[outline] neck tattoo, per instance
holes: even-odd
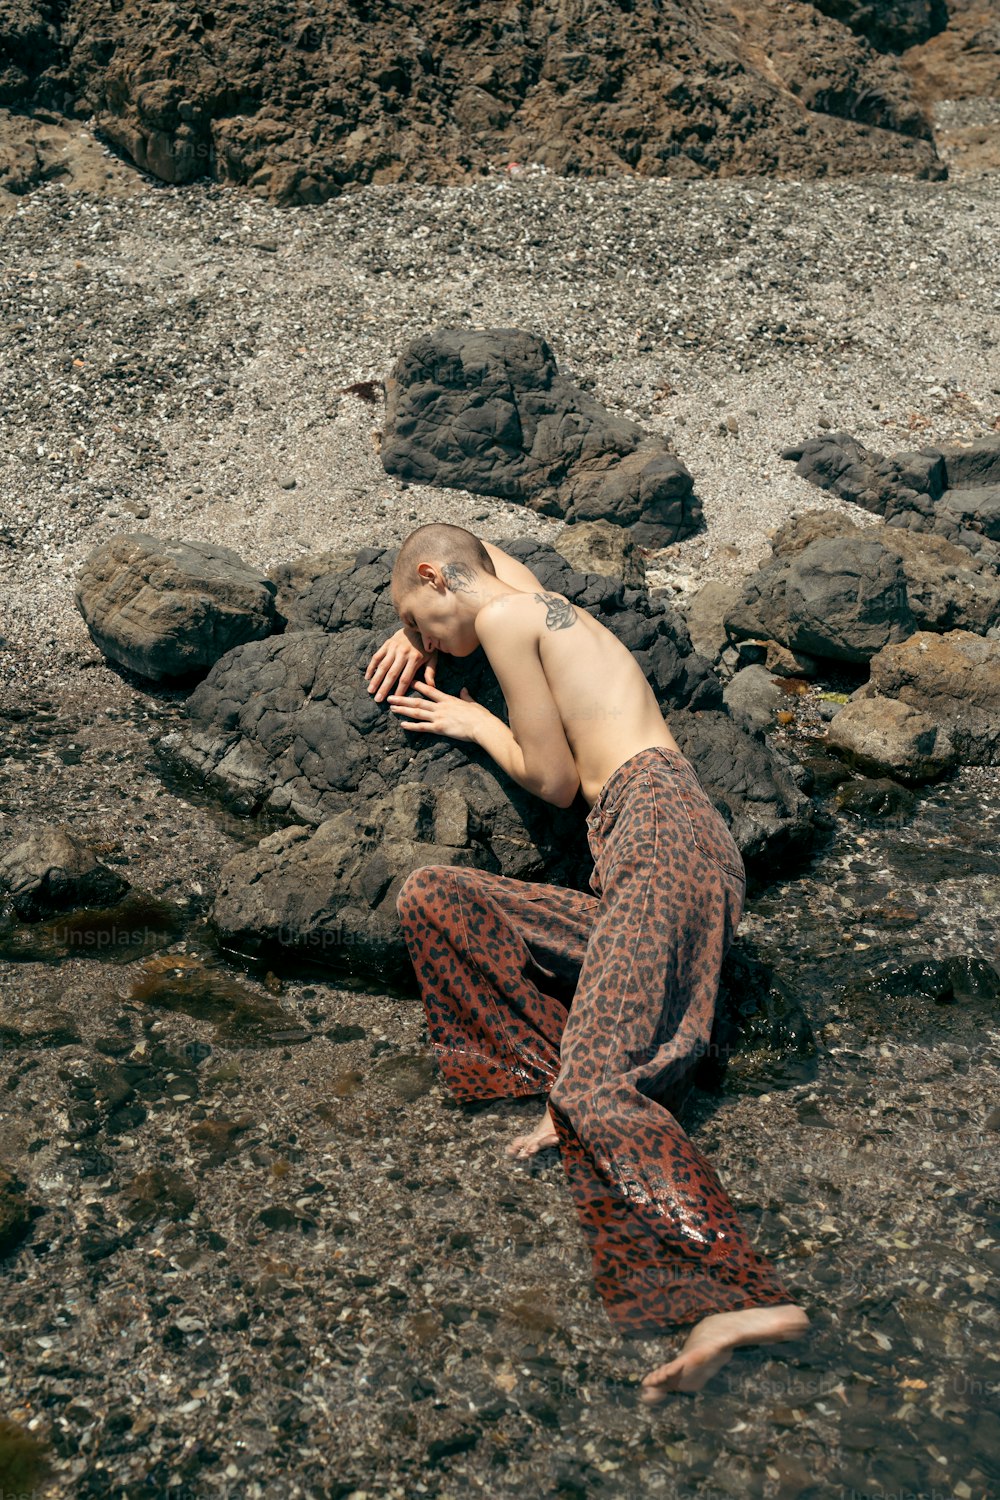
[[[448,562],[441,567],[441,574],[449,588],[454,592],[473,592],[474,571],[469,565],[459,562]]]

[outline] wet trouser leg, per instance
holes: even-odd
[[[452,1093],[461,1101],[548,1093],[559,1071],[561,1041],[570,996],[582,963],[598,902],[593,895],[452,866],[418,868],[405,881],[396,903],[425,1006],[431,1043]]]
[[[606,783],[587,821],[595,861],[594,896],[451,867],[431,867],[413,872],[400,892],[399,913],[426,1007],[431,1038],[451,1088],[463,1100],[550,1092],[564,1166],[594,1261],[596,1283],[609,1313],[624,1332],[649,1333],[696,1321],[710,1313],[795,1300],[752,1247],[715,1173],[675,1119],[711,1035],[721,963],[741,915],[745,881],[738,851],[683,756],[651,749],[627,761]],[[576,982],[569,1009],[558,991]]]

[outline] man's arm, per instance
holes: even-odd
[[[476,624],[478,636],[503,692],[510,720],[510,730],[491,714],[476,740],[518,783],[555,805],[568,807],[581,786],[577,767],[539,655],[539,638],[545,613],[537,604],[537,589],[530,599],[501,598],[479,613]]]
[[[541,614],[535,601],[515,594],[486,607],[476,619],[477,633],[501,687],[508,707],[511,727],[471,699],[465,688],[458,698],[419,682],[414,685],[419,698],[396,694],[389,697],[390,708],[399,715],[404,728],[471,741],[480,745],[509,776],[525,789],[559,807],[569,807],[580,786],[578,771],[538,651]]]

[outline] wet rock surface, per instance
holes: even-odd
[[[518,329],[440,329],[417,340],[404,351],[387,382],[385,426],[380,455],[387,471],[403,479],[519,500],[541,512],[575,521],[607,520],[629,529],[634,541],[658,548],[683,539],[699,528],[702,517],[691,474],[663,440],[651,437],[634,423],[614,415],[558,371],[553,352],[543,339]]]
[[[126,533],[111,539],[88,557],[77,579],[75,598],[92,639],[106,656],[144,677],[154,679],[189,676],[203,670],[238,643],[267,636],[275,629],[274,583],[254,573],[234,551],[205,542],[165,539],[142,533]]]
[[[140,1484],[267,1493],[262,1474],[280,1466],[288,1496],[320,1492],[335,1465],[353,1486],[405,1496],[416,1474],[445,1493],[486,1472],[494,1494],[512,1494],[557,1471],[598,1496],[685,1492],[751,1478],[766,1444],[769,1464],[827,1486],[942,1482],[985,1498],[996,1481],[990,1423],[996,1246],[988,1228],[996,1134],[985,1124],[1000,1081],[1000,1059],[990,1041],[1000,980],[988,956],[1000,887],[996,805],[980,772],[967,771],[888,825],[845,819],[810,871],[753,899],[732,983],[754,1043],[732,1054],[721,1093],[693,1093],[684,1123],[716,1165],[748,1225],[809,1309],[815,1332],[802,1345],[743,1353],[681,1411],[640,1412],[631,1386],[671,1341],[622,1344],[606,1326],[557,1159],[516,1167],[502,1157],[505,1141],[535,1115],[537,1102],[455,1109],[427,1057],[420,1005],[411,997],[351,992],[311,975],[241,981],[306,1036],[299,1046],[266,1048],[218,1033],[215,1016],[151,998],[149,958],[129,970],[78,962],[59,970],[59,988],[80,1029],[46,1044],[3,1046],[10,1154],[41,1212],[12,1256],[19,1301],[4,1333],[23,1349],[8,1410],[43,1405],[45,1451],[76,1489]],[[196,926],[162,952],[162,976],[213,958]],[[193,804],[182,811],[194,840],[228,837]],[[56,970],[38,964],[17,970],[22,992],[53,981]],[[185,807],[166,798],[160,820]],[[141,1396],[157,1371],[157,1398]]]
[[[1000,621],[1000,579],[992,564],[941,538],[899,533],[894,528],[860,529],[836,512],[809,513],[781,528],[772,540],[772,559],[746,581],[741,597],[726,610],[725,623],[730,639],[766,638],[820,658],[863,663],[884,647],[904,640],[916,631],[947,631],[956,627],[984,633]]]

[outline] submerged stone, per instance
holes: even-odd
[[[917,800],[913,793],[889,777],[877,778],[860,778],[847,781],[836,790],[834,801],[840,810],[864,819],[884,821],[905,819],[913,813],[917,805]]]
[[[216,1023],[214,1038],[217,1042],[267,1046],[308,1040],[311,1034],[271,999],[262,997],[221,970],[196,957],[185,955],[165,955],[147,962],[131,987],[130,999]]]
[[[181,1174],[167,1168],[155,1167],[138,1174],[123,1191],[122,1196],[128,1217],[137,1223],[149,1223],[162,1218],[179,1219],[187,1217],[195,1206],[196,1196],[193,1187]]]
[[[23,924],[0,920],[0,958],[30,962],[57,962],[69,958],[90,958],[105,962],[132,962],[176,940],[183,928],[184,916],[179,907],[139,892],[133,892],[116,906],[70,912],[42,922]]]

